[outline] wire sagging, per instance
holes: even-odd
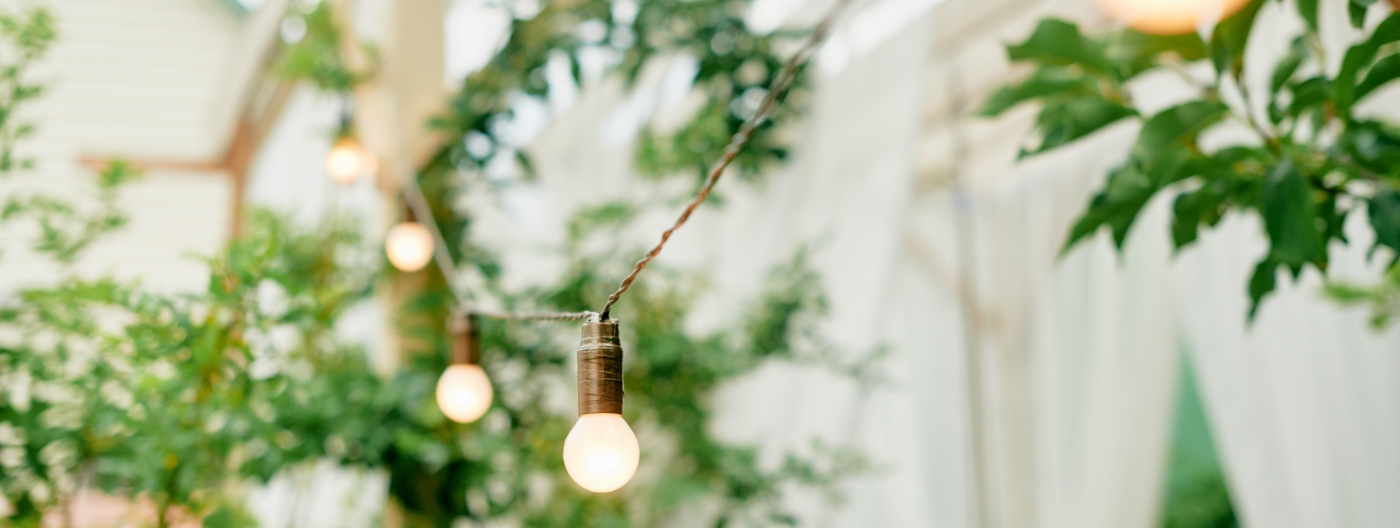
[[[659,255],[674,232],[683,226],[699,205],[705,201],[727,168],[748,143],[756,129],[770,116],[778,101],[792,85],[801,69],[824,41],[836,19],[851,0],[838,0],[835,4],[815,27],[807,40],[775,76],[755,113],[743,123],[724,150],[722,155],[709,169],[707,179],[694,198],[688,203],[672,226],[663,232],[657,245],[635,264],[632,270],[622,281],[618,289],[610,295],[600,314],[600,319],[606,321],[609,317],[610,309],[628,289],[645,267]]]
[[[509,320],[567,320],[590,319],[608,320],[611,308],[630,287],[645,267],[659,255],[670,238],[708,197],[726,169],[751,140],[755,131],[770,117],[779,100],[791,87],[800,71],[825,40],[835,21],[851,0],[837,0],[835,4],[814,28],[807,40],[788,60],[775,76],[754,114],[743,123],[723,151],[722,155],[710,168],[705,182],[671,227],[664,231],[657,245],[635,264],[632,270],[622,281],[618,289],[609,296],[601,312],[542,312],[526,313],[479,311],[470,310],[465,290],[459,287],[456,267],[451,258],[446,243],[424,194],[415,177],[410,176],[403,188],[403,193],[415,217],[429,229],[434,239],[434,258],[462,311],[484,317]]]

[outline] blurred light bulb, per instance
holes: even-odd
[[[633,476],[638,466],[639,458],[639,447],[635,434],[620,414],[596,413],[581,415],[565,440],[563,457],[567,472],[573,480],[588,491],[602,493],[613,491],[625,485]]]
[[[338,183],[349,185],[362,175],[371,175],[377,171],[377,158],[361,146],[354,138],[346,137],[337,141],[326,158],[326,168],[332,179]]]
[[[419,223],[413,222],[402,222],[391,228],[386,237],[385,247],[388,258],[394,267],[405,272],[413,272],[422,269],[432,259],[434,250],[434,240],[428,229]]]
[[[1168,35],[1182,34],[1195,31],[1201,22],[1211,20],[1217,22],[1233,14],[1249,1],[1247,0],[1095,0],[1100,6],[1114,18],[1135,29],[1149,34]]]
[[[455,364],[448,367],[440,378],[436,388],[436,398],[441,411],[451,420],[462,423],[472,422],[480,418],[488,410],[493,399],[493,391],[489,378],[481,367],[475,364]]]

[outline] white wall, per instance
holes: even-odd
[[[81,199],[89,193],[95,170],[80,163],[82,158],[122,157],[140,162],[201,164],[222,159],[227,132],[216,128],[215,115],[228,96],[226,71],[237,50],[242,20],[229,8],[211,0],[61,0],[47,3],[57,20],[59,37],[48,59],[37,67],[30,78],[42,81],[50,90],[22,115],[39,126],[39,133],[20,148],[37,159],[37,170],[19,173],[0,184],[0,197],[42,192]],[[123,194],[121,203],[133,219],[125,230],[97,245],[76,268],[87,276],[110,272],[124,279],[138,278],[157,291],[188,291],[202,289],[208,277],[203,266],[189,256],[214,253],[226,239],[231,200],[227,178],[222,172],[194,169],[153,169]],[[54,279],[60,270],[25,250],[34,231],[23,224],[0,227],[0,293]],[[12,11],[30,3],[6,0],[0,6]]]

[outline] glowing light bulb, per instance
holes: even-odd
[[[571,478],[582,487],[591,492],[602,493],[613,491],[625,485],[633,476],[638,466],[639,458],[639,447],[635,434],[620,414],[596,413],[581,415],[565,440],[563,457],[566,469]]]
[[[372,175],[377,169],[377,158],[365,149],[353,138],[348,137],[338,140],[326,158],[326,168],[332,179],[341,184],[349,185],[362,175]]]
[[[448,367],[440,378],[436,388],[436,398],[440,409],[451,420],[462,423],[468,423],[477,420],[488,410],[493,399],[493,390],[489,379],[484,371],[478,364],[455,364]]]
[[[396,225],[387,233],[385,245],[387,257],[395,268],[405,272],[413,272],[422,269],[433,258],[434,244],[433,237],[427,228],[417,222],[404,222]]]
[[[1162,35],[1174,35],[1195,31],[1200,23],[1209,19],[1216,21],[1222,20],[1239,10],[1249,0],[1096,0],[1100,7],[1116,19],[1133,28],[1146,33]]]

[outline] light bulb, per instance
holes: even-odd
[[[581,415],[565,440],[563,456],[566,469],[571,478],[586,490],[597,493],[611,492],[625,485],[633,476],[638,466],[639,458],[639,446],[635,435],[628,424],[620,414],[597,413]]]
[[[377,169],[377,158],[365,149],[354,138],[346,137],[337,141],[326,158],[326,168],[332,179],[341,184],[350,184],[363,175],[372,175]]]
[[[1146,33],[1162,35],[1174,35],[1195,31],[1201,22],[1210,19],[1218,22],[1238,11],[1249,0],[1096,0],[1100,7],[1116,19],[1133,28]]]
[[[563,453],[565,467],[571,478],[584,489],[597,493],[614,491],[627,483],[635,473],[639,460],[639,446],[635,435],[622,416],[623,396],[622,351],[616,319],[590,318],[583,326],[581,343],[577,353],[579,418],[566,438]]]
[[[387,256],[393,266],[398,269],[405,272],[413,272],[422,269],[432,259],[434,250],[434,240],[428,229],[421,224],[414,222],[402,222],[391,228],[386,237],[385,247]]]
[[[440,378],[436,388],[436,398],[440,409],[451,420],[462,423],[472,422],[480,418],[488,410],[493,399],[493,391],[489,378],[481,367],[475,364],[455,364],[448,367]]]

